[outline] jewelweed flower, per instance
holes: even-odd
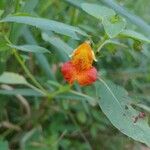
[[[97,77],[97,72],[96,68],[92,66],[93,60],[96,60],[95,57],[94,53],[91,47],[89,42],[87,41],[78,46],[77,49],[74,50],[71,56],[71,60],[70,60],[62,65],[61,70],[62,73],[65,79],[66,80],[67,80],[69,84],[73,84],[74,81],[76,81],[82,86],[89,85],[96,81]]]

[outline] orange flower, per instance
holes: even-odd
[[[65,79],[71,84],[75,81],[76,81],[82,86],[91,84],[96,81],[97,77],[97,72],[96,68],[92,66],[93,60],[95,60],[95,56],[91,47],[89,43],[90,42],[84,42],[84,43],[80,45],[77,49],[76,48],[72,54],[71,59],[71,60],[63,64],[61,71]]]

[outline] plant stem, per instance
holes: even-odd
[[[18,11],[19,5],[20,0],[16,0],[15,7],[15,13]]]
[[[75,90],[70,90],[70,93],[80,96],[86,98],[87,101],[93,106],[95,106],[97,102],[96,101],[96,100],[89,96],[85,94],[79,92],[73,91]]]
[[[15,49],[13,49],[14,54],[16,58],[24,70],[25,72],[35,85],[42,91],[44,91],[42,92],[46,94],[47,92],[41,85],[34,77],[25,65],[21,58]]]
[[[44,95],[42,96],[46,96],[46,93],[41,90],[38,88],[29,83],[28,82],[27,86],[40,93]]]
[[[99,43],[97,45],[97,50],[95,51],[99,52],[101,49],[105,44],[105,42],[106,44],[108,39],[109,39],[107,35],[105,35],[103,39],[99,41]]]

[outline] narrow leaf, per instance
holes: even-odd
[[[10,72],[4,72],[0,77],[0,83],[5,84],[23,84],[27,85],[28,84],[25,78],[22,76],[18,74]]]
[[[106,7],[95,4],[85,3],[84,2],[81,6],[84,11],[98,19],[103,20],[101,19],[108,17],[116,15],[115,14],[115,12],[113,10]]]
[[[28,96],[41,97],[44,95],[42,94],[41,93],[31,89],[13,89],[11,90],[0,90],[0,94],[3,95],[17,95]]]
[[[75,0],[77,1],[69,0],[63,0],[68,3],[69,3],[69,4],[74,6],[80,9],[81,9],[81,4],[86,1],[82,0]]]
[[[51,68],[47,59],[44,55],[45,54],[41,54],[35,53],[36,58],[38,63],[40,67],[44,72],[47,76],[47,77],[51,79],[56,80],[56,79]],[[24,30],[25,32],[23,33],[23,37],[24,37],[27,43],[37,45],[37,43],[35,39],[30,31],[28,27],[27,26]]]
[[[10,44],[8,45],[12,48],[14,48],[21,51],[27,52],[40,53],[50,53],[50,51],[43,47],[35,45],[14,45]]]
[[[56,21],[42,18],[38,18],[29,16],[9,16],[1,20],[0,21],[1,22],[12,22],[21,23],[34,26],[43,30],[47,30],[56,32],[57,33],[69,36],[75,39],[79,39],[78,34],[85,36],[87,36],[87,34],[77,27],[72,26]]]
[[[130,30],[124,30],[119,34],[122,36],[133,38],[133,39],[146,42],[150,43],[150,39],[147,38],[143,35],[137,32]]]
[[[43,40],[44,40],[51,44],[55,47],[56,47],[58,52],[61,56],[64,61],[68,60],[69,59],[69,55],[73,52],[73,48],[72,48],[59,38],[54,36],[49,37],[46,33],[43,33],[42,36]]]

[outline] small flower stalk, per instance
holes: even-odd
[[[96,81],[97,79],[97,71],[95,67],[93,66],[92,65],[94,60],[96,60],[95,57],[94,53],[91,47],[89,42],[87,41],[83,43],[76,49],[75,49],[71,56],[71,60],[70,60],[62,65],[61,70],[62,73],[65,79],[69,84],[73,84],[75,81],[79,83],[79,85],[84,86],[89,85]]]

